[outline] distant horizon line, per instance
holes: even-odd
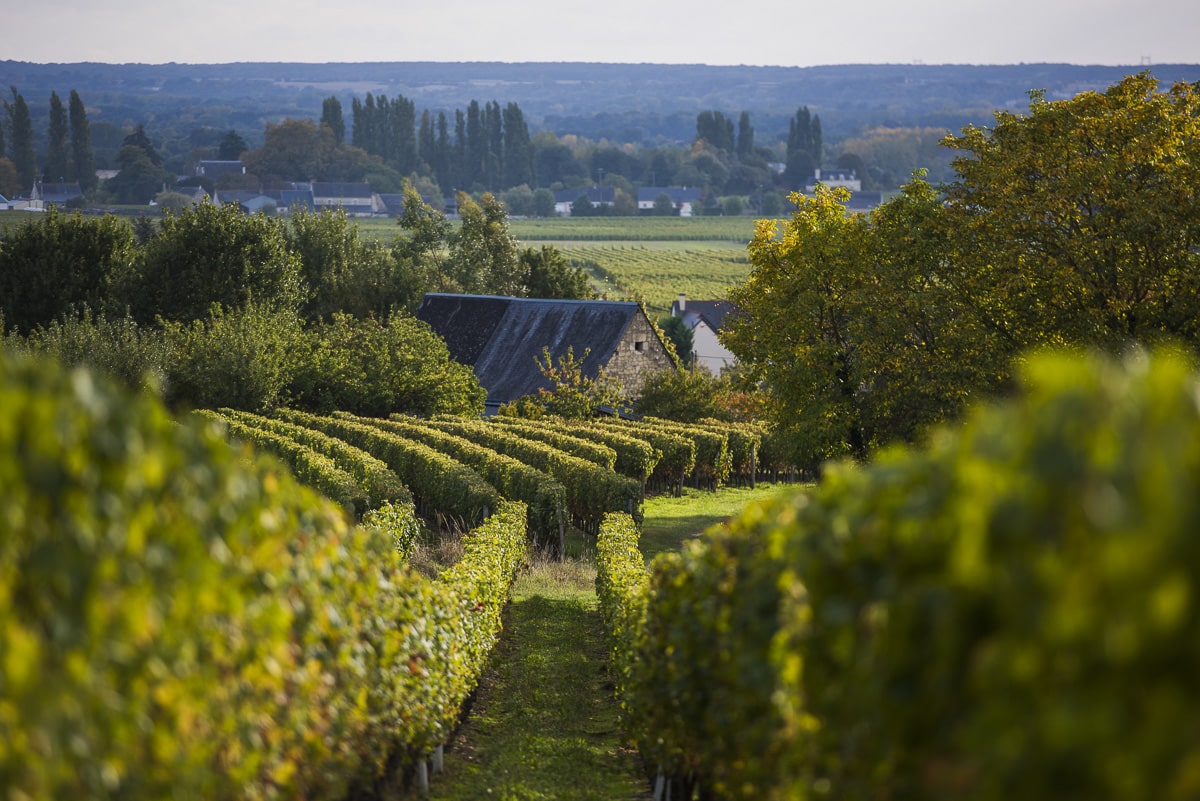
[[[1138,63],[1087,63],[1064,61],[968,62],[886,61],[873,62],[867,61],[805,65],[684,62],[559,60],[454,60],[432,59],[402,60],[244,60],[195,62],[189,61],[111,61],[91,60],[69,61],[36,61],[24,59],[3,59],[0,64],[28,64],[38,66],[80,66],[93,65],[116,66],[184,66],[301,65],[314,66],[418,64],[423,65],[507,65],[640,66],[692,68],[698,67],[740,69],[774,69],[799,70],[844,67],[1013,67],[1048,66],[1127,68],[1149,69],[1158,66],[1200,66],[1200,61],[1186,62],[1166,61],[1162,62],[1142,61]]]

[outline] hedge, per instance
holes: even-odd
[[[510,428],[515,428],[539,439],[539,432],[546,432],[551,436],[564,435],[572,438],[596,443],[612,450],[616,454],[612,468],[620,474],[634,479],[644,486],[664,454],[646,441],[626,434],[601,428],[590,421],[547,416],[534,420],[497,415],[490,418],[488,422]]]

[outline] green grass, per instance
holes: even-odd
[[[650,798],[650,789],[635,752],[624,743],[606,667],[607,653],[594,593],[595,569],[590,559],[574,557],[562,562],[536,560],[518,579],[504,619],[504,633],[494,652],[467,720],[446,751],[445,772],[432,778],[430,798],[454,801],[501,799],[508,801],[549,801],[568,798],[583,801]]]
[[[715,493],[685,489],[683,496],[678,498],[666,495],[649,498],[645,504],[645,519],[640,540],[640,548],[648,561],[660,552],[679,549],[684,541],[698,537],[712,526],[721,524],[738,514],[747,504],[804,490],[802,485],[788,484],[759,484],[755,489],[726,487]]]
[[[504,632],[492,655],[467,719],[445,751],[445,772],[432,777],[430,798],[442,801],[477,801],[484,799],[519,801],[650,799],[653,791],[637,754],[622,737],[619,715],[607,669],[607,652],[595,595],[594,543],[576,534],[568,540],[568,558],[560,562],[534,557],[518,578],[504,620]],[[715,493],[688,491],[682,498],[656,497],[647,500],[642,546],[647,556],[672,548],[737,514],[748,503],[800,489],[795,485],[761,485],[755,490],[727,488]]]

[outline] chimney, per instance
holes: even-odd
[[[685,293],[680,293],[678,297],[677,306],[678,304],[678,316],[682,316],[686,310],[686,297]]]

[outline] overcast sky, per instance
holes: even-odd
[[[161,0],[0,0],[0,59],[39,62],[222,63],[240,61],[558,61],[734,64],[800,66],[858,63],[1001,64],[1028,62],[1128,65],[1200,62],[1200,0],[954,0],[853,0],[843,3],[807,0],[586,0],[210,0],[180,3]]]

